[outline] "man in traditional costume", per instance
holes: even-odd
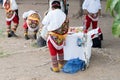
[[[52,64],[52,66],[51,70],[55,72],[59,72],[62,67],[64,63],[64,59],[63,48],[64,43],[67,31],[68,31],[68,26],[64,24],[66,24],[66,15],[61,9],[60,2],[58,1],[53,1],[52,4],[52,10],[48,12],[48,13],[44,18],[42,22],[43,26],[46,27],[47,31],[48,31],[47,42],[48,47],[50,52]]]
[[[32,31],[33,32],[33,36],[35,40],[36,39],[36,35],[38,31],[39,27],[40,20],[40,16],[38,12],[31,10],[28,11],[23,13],[24,25],[23,23],[24,35],[25,39],[28,40],[29,39],[28,34],[28,30]]]
[[[15,34],[15,33],[17,29],[19,22],[18,9],[18,8],[17,4],[15,0],[3,0],[3,8],[5,9],[6,15],[6,23],[7,27],[6,32],[7,30],[7,36],[9,37],[13,37],[11,36],[16,37],[18,36]],[[14,25],[12,28],[11,25],[12,21],[14,24]]]

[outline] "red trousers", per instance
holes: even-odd
[[[61,54],[62,56],[63,52],[63,49],[59,50],[58,50],[54,47],[50,41],[48,41],[48,46],[50,53],[51,56],[56,56],[57,54]]]
[[[19,19],[18,15],[14,15],[16,16],[10,21],[6,21],[6,23],[9,27],[10,26],[12,21],[16,24],[19,24]]]
[[[87,15],[86,14],[85,21],[86,30],[88,30],[92,22],[92,29],[96,29],[97,27],[98,21],[94,21]]]

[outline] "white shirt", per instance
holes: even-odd
[[[84,0],[82,7],[84,9],[85,9],[90,13],[97,13],[100,8],[101,10],[101,5],[100,0]]]
[[[65,21],[66,17],[65,13],[61,10],[60,9],[56,9],[54,10],[48,12],[48,13],[44,18],[42,22],[43,25],[46,26],[48,31],[52,31],[57,29],[60,28],[64,21]]]
[[[10,0],[10,7],[13,11],[14,10],[18,9],[18,6],[15,0]],[[5,5],[6,0],[3,0],[3,8],[5,8],[4,3]]]

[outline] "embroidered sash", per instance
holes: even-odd
[[[8,10],[10,11],[6,12],[6,17],[9,19],[13,17],[15,13],[16,12],[12,10]]]
[[[6,13],[6,16],[7,20],[11,20],[15,15],[15,11],[13,10],[11,10],[11,5],[10,0],[6,0],[5,4],[4,5]]]
[[[65,21],[59,29],[58,27],[58,29],[48,33],[50,34],[50,35],[52,39],[56,44],[60,46],[61,45],[62,45],[65,39],[66,35],[68,31],[68,27],[69,28],[68,26],[69,22],[67,21]]]

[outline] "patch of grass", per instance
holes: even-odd
[[[38,48],[39,46],[38,47],[37,42],[34,42],[30,45],[33,47]]]
[[[3,36],[4,28],[2,29],[0,29],[0,36]]]
[[[0,31],[0,35],[2,35],[3,31],[1,29]]]
[[[11,55],[4,52],[0,52],[0,57],[5,57]]]

